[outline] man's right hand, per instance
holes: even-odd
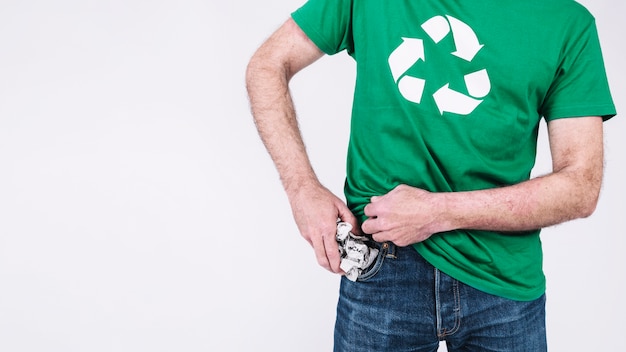
[[[360,228],[356,219],[344,202],[322,185],[317,184],[301,187],[288,194],[294,218],[301,234],[313,247],[318,262],[321,266],[334,273],[343,273],[340,267],[340,256],[336,237],[337,219],[351,224],[356,232]]]

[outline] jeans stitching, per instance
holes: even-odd
[[[455,306],[453,310],[454,311],[455,319],[455,324],[453,328],[447,333],[447,337],[459,331],[461,324],[461,314],[460,293],[459,282],[456,280],[454,280],[453,283]]]
[[[446,328],[441,329],[442,321],[440,308],[439,285],[441,272],[435,268],[436,297],[437,323],[437,334],[440,339],[443,340],[448,336],[452,335],[459,331],[461,326],[461,314],[460,291],[459,284],[458,280],[453,279],[452,283],[453,285],[454,306],[453,310],[454,316],[454,323],[453,327],[449,330]]]
[[[436,323],[437,335],[441,341],[445,336],[445,328],[443,333],[441,329],[442,321],[440,305],[441,305],[439,290],[440,274],[438,269],[434,267],[433,271],[434,277],[435,303]]]

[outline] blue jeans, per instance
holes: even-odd
[[[545,296],[530,302],[514,301],[482,292],[460,282],[439,271],[427,262],[411,247],[397,247],[392,244],[381,244],[381,250],[375,264],[360,276],[356,283],[342,277],[335,329],[334,352],[358,351],[369,352],[389,351],[394,352],[422,351],[437,352],[439,341],[445,340],[449,352],[466,351],[539,352],[547,350],[545,323]]]

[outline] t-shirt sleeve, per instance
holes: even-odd
[[[349,54],[353,54],[352,25],[352,0],[310,0],[292,14],[292,18],[311,40],[325,53],[331,55],[346,50]]]
[[[605,121],[617,114],[610,92],[594,18],[590,14],[584,22],[571,27],[576,29],[571,32],[562,50],[561,60],[553,82],[544,100],[541,111],[547,121],[560,118],[592,116],[602,116]]]

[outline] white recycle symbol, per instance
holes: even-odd
[[[423,40],[415,38],[403,38],[403,42],[391,54],[388,60],[392,75],[402,96],[410,101],[420,105],[426,81],[423,79],[406,75],[404,74],[419,61],[426,61]],[[449,82],[432,94],[436,104],[441,114],[448,112],[463,115],[468,115],[481,103],[491,90],[491,84],[486,68],[463,76],[469,96],[449,88]],[[470,63],[483,46],[472,29],[468,25],[452,16],[434,16],[422,24],[422,28],[436,44],[447,36],[451,30],[457,51],[451,53],[451,54]]]

